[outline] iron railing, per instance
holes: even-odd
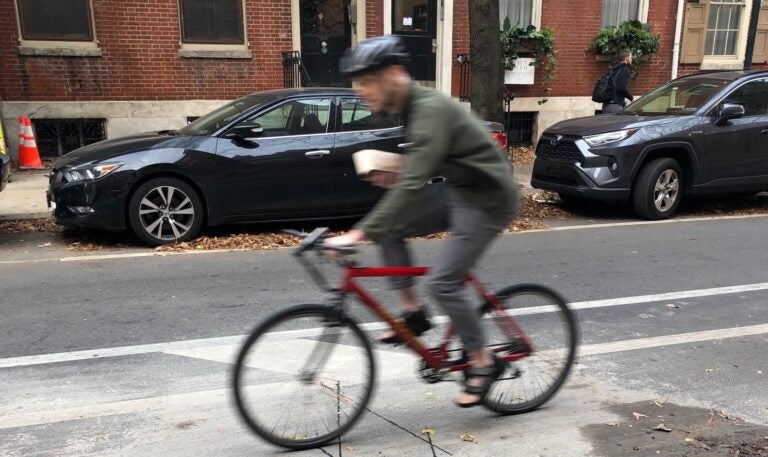
[[[282,57],[284,88],[295,88],[312,86],[312,82],[306,69],[303,64],[300,51],[281,51]]]

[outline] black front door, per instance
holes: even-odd
[[[302,60],[310,79],[309,85],[320,86],[348,86],[349,82],[339,75],[339,61],[342,54],[351,44],[351,30],[349,18],[349,0],[301,0],[300,5],[301,50]]]
[[[414,79],[421,81],[436,81],[436,57],[434,45],[437,36],[436,32],[437,26],[437,0],[391,0],[393,4],[393,21],[392,28],[393,34],[401,36],[411,57],[409,69]]]

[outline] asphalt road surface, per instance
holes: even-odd
[[[582,342],[576,367],[565,388],[542,409],[526,415],[499,417],[480,407],[462,411],[450,403],[459,388],[456,383],[424,384],[414,374],[415,359],[400,348],[376,346],[378,361],[391,369],[380,374],[371,411],[338,443],[294,455],[399,456],[471,455],[570,456],[608,455],[604,433],[595,433],[595,426],[654,428],[658,411],[635,418],[629,410],[648,405],[684,405],[710,417],[737,418],[758,435],[768,420],[768,244],[765,240],[768,216],[590,227],[511,234],[499,238],[476,273],[492,289],[515,283],[531,282],[549,285],[564,294],[578,314]],[[0,325],[0,456],[144,456],[233,456],[276,455],[283,452],[255,438],[240,421],[232,405],[229,381],[233,358],[244,335],[264,316],[293,304],[321,302],[323,298],[287,250],[160,255],[148,249],[79,255],[53,250],[26,255],[23,250],[5,248],[0,265],[2,316]],[[434,258],[439,241],[414,242],[419,263],[428,265]],[[388,304],[395,301],[383,282],[375,280],[365,284]],[[375,250],[366,246],[360,260],[369,265],[376,263]],[[690,455],[662,453],[638,445],[634,455]],[[370,315],[356,307],[353,314],[362,322],[371,322]]]

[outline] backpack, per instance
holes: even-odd
[[[593,101],[599,103],[609,103],[614,100],[615,90],[613,80],[613,69],[611,71],[599,78],[595,84],[593,91],[592,98]]]

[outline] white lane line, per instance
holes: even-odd
[[[211,405],[221,404],[229,400],[232,390],[226,389],[211,390],[133,399],[53,410],[32,412],[3,416],[0,426],[0,430],[14,428],[47,424],[72,420],[78,420],[122,414],[154,414],[158,411],[199,409]],[[698,342],[768,334],[768,324],[730,328],[645,338],[580,346],[579,356],[590,356]],[[385,351],[377,351],[379,360],[401,367],[397,373],[390,373],[389,379],[413,377],[412,368],[402,362],[408,358],[415,360],[413,356]],[[205,354],[183,354],[188,357],[200,357],[207,358]],[[422,385],[414,380],[413,387]],[[219,352],[225,348],[217,348]],[[269,387],[266,383],[262,388]]]
[[[581,346],[578,352],[580,356],[596,355],[668,346],[682,344],[686,344],[698,342],[759,335],[768,334],[768,324],[729,328],[661,336],[587,345]]]
[[[160,352],[168,352],[234,344],[241,344],[246,335],[233,336],[150,344],[69,352],[17,357],[0,359],[0,368],[8,368],[92,359]],[[571,308],[576,310],[628,305],[664,301],[669,301],[706,296],[712,296],[768,290],[768,283],[751,284],[666,293],[570,303]],[[552,312],[554,308],[550,306],[537,306],[514,310],[511,315],[528,315]],[[320,335],[320,328],[313,328],[283,332],[284,336],[307,337]],[[369,331],[385,329],[387,325],[378,321],[360,325],[364,330]],[[447,316],[435,316],[434,322],[440,324],[448,322]]]
[[[51,262],[70,262],[135,258],[152,257],[161,257],[187,255],[213,254],[220,253],[253,251],[251,249],[239,248],[232,249],[196,250],[174,251],[135,252],[112,254],[100,254],[58,257],[37,259],[19,260],[6,260],[0,261],[0,265]]]
[[[654,225],[680,223],[695,222],[744,219],[755,218],[768,217],[768,214],[757,214],[753,215],[719,216],[694,217],[686,218],[680,218],[652,221],[633,221],[606,223],[590,224],[563,226],[517,232],[513,232],[517,234],[534,233],[560,231],[580,230],[596,228],[629,227],[633,226]]]
[[[52,262],[89,261],[127,258],[158,257],[192,254],[213,254],[218,253],[256,251],[252,249],[239,248],[235,249],[199,250],[146,252],[139,252],[116,254],[102,254],[58,257],[26,260],[0,260],[0,265]],[[505,235],[521,235],[529,233],[534,233],[579,230],[602,228],[679,223],[725,220],[732,220],[767,217],[767,214],[757,214],[755,215],[717,216],[682,218],[653,221],[631,221],[610,223],[590,224],[554,227],[544,229],[530,230],[519,232],[509,232]],[[281,247],[280,249],[289,249],[292,247]]]

